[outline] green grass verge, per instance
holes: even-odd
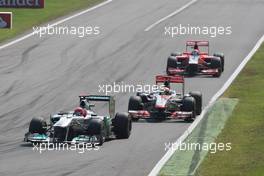
[[[228,152],[209,154],[207,156],[196,173],[197,176],[227,175],[234,176],[242,175],[249,176],[257,176],[264,175],[264,136],[263,138],[264,130],[264,100],[263,102],[264,94],[264,43],[250,61],[239,76],[234,82],[224,95],[224,97],[239,98],[239,102],[232,115],[227,122],[224,129],[217,139],[218,142],[232,142],[232,150]]]
[[[195,171],[201,162],[208,152],[214,153],[219,152],[226,152],[227,147],[223,148],[225,149],[216,147],[215,140],[218,135],[224,127],[227,120],[231,115],[233,110],[238,102],[238,99],[220,98],[208,112],[202,120],[187,138],[184,142],[184,144],[201,146],[204,148],[189,147],[189,149],[185,149],[186,145],[183,145],[183,147],[175,152],[159,173],[160,176],[181,176],[194,175]]]
[[[104,0],[45,0],[45,8],[43,9],[24,9],[4,8],[0,8],[0,12],[13,12],[13,29],[11,30],[5,29],[1,29],[0,32],[0,42],[2,42],[6,40],[14,37],[20,34],[21,34],[27,30],[32,29],[32,26],[38,25],[42,23],[47,22],[51,20],[77,10],[83,9],[96,4],[103,1]]]

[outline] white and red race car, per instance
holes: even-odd
[[[216,53],[211,56],[210,54],[209,56],[209,42],[207,41],[187,41],[186,44],[186,51],[182,53],[172,53],[170,57],[168,58],[167,63],[166,71],[168,75],[173,75],[186,74],[190,76],[198,75],[199,74],[206,75],[210,75],[216,77],[220,77],[222,73],[224,70],[224,54],[222,53]],[[203,52],[202,49],[207,49]]]
[[[202,109],[202,94],[197,91],[186,94],[184,92],[184,76],[173,76],[157,75],[156,78],[156,84],[162,83],[165,85],[161,89],[155,92],[148,93],[142,92],[138,92],[136,96],[131,96],[129,100],[128,111],[131,116],[133,121],[137,121],[140,119],[157,119],[161,120],[172,119],[183,119],[186,121],[192,121],[195,117],[201,113]],[[178,93],[174,90],[170,89],[170,83],[182,84],[182,93]]]

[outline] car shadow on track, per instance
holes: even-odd
[[[196,75],[194,76],[184,76],[185,79],[192,78],[196,79],[194,78],[201,79],[199,78],[208,79],[217,79],[221,77],[214,77],[210,75]]]
[[[32,147],[34,145],[31,143],[23,143],[18,145],[21,147]]]

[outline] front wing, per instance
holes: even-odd
[[[86,143],[92,143],[90,144],[100,143],[100,141],[99,136],[94,136],[80,135],[74,138],[70,141],[62,141],[58,142],[55,138],[53,138],[46,134],[33,133],[29,133],[29,132],[25,134],[24,142],[37,143],[67,143],[71,144]]]
[[[185,119],[192,118],[193,116],[193,112],[186,112],[180,111],[176,111],[172,113],[169,113],[169,116],[165,119]],[[145,110],[141,110],[139,111],[129,111],[129,113],[132,118],[139,119],[150,119],[152,118],[149,112]]]
[[[201,68],[200,72],[197,72],[197,74],[206,75],[214,75],[219,73],[219,69],[215,69],[206,68],[202,69]],[[186,69],[172,68],[168,68],[168,74],[171,75],[182,75],[187,74]]]

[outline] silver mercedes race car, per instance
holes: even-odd
[[[61,143],[97,143],[100,145],[102,145],[106,139],[116,138],[123,139],[129,138],[131,132],[132,126],[131,119],[128,113],[119,113],[115,114],[115,99],[111,96],[90,95],[86,96],[79,96],[80,100],[80,106],[73,111],[63,112],[59,112],[50,116],[50,121],[48,124],[42,117],[34,118],[32,119],[29,126],[29,131],[25,135],[24,141],[34,143],[54,142]],[[90,103],[95,101],[108,102],[109,106],[109,116],[100,116],[95,113],[92,109],[95,105]]]

